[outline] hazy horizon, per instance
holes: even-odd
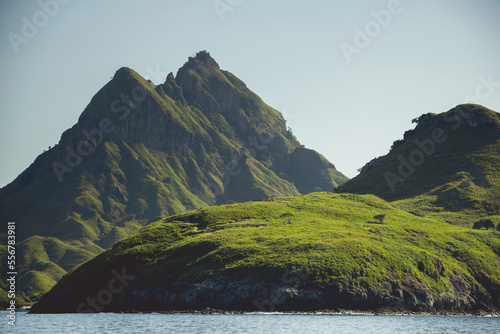
[[[74,125],[91,99],[121,66],[130,67],[156,84],[162,83],[169,72],[176,72],[196,51],[207,50],[223,69],[231,72],[242,80],[269,105],[282,113],[300,142],[322,154],[347,176],[354,177],[357,169],[373,158],[387,153],[393,141],[400,139],[405,131],[413,127],[411,120],[426,112],[442,113],[468,100],[500,112],[500,45],[498,41],[500,2],[492,0],[470,1],[429,1],[394,0],[365,3],[318,0],[307,3],[296,1],[195,0],[188,3],[155,0],[144,3],[113,0],[105,2],[92,1],[48,0],[21,2],[7,0],[0,5],[1,27],[4,35],[0,49],[2,94],[0,120],[2,172],[0,178],[0,188],[10,183],[46,149],[58,142],[63,132]]]

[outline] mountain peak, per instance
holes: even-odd
[[[472,104],[460,104],[444,113],[438,114],[430,113],[424,114],[412,121],[413,123],[417,123],[415,129],[404,132],[404,140],[414,137],[429,127],[434,128],[442,128],[452,124],[454,128],[458,128],[463,125],[470,128],[483,128],[500,129],[500,114],[493,111],[480,105]]]
[[[497,185],[500,179],[500,171],[497,166],[500,156],[500,114],[482,106],[473,104],[462,104],[440,114],[426,113],[412,121],[418,125],[413,129],[406,131],[402,139],[394,142],[389,153],[371,161],[364,166],[360,175],[349,181],[338,191],[362,194],[371,193],[390,201],[403,200],[417,196],[422,200],[424,197],[436,205],[449,210],[473,209],[489,213],[500,213],[500,193]]]
[[[170,72],[167,77],[166,79],[166,83],[173,83],[175,82],[175,78],[172,72]]]
[[[184,64],[183,68],[186,67],[191,68],[196,67],[201,65],[204,66],[213,66],[219,68],[220,68],[217,62],[211,57],[210,53],[204,50],[199,52],[194,56],[196,57],[189,57],[187,62]]]
[[[211,56],[210,53],[205,50],[204,50],[197,53],[194,59],[205,63],[214,63],[218,65],[215,61]]]
[[[474,104],[461,104],[450,110],[444,115],[456,114],[463,119],[465,124],[471,127],[476,127],[484,125],[493,125],[500,126],[500,114],[494,111],[480,105]]]
[[[127,67],[122,67],[116,71],[110,82],[106,86],[110,88],[116,92],[128,92],[134,87],[140,85],[147,85],[146,80],[142,76],[132,69]]]
[[[139,74],[130,68],[126,67],[122,67],[116,71],[114,77],[113,75],[113,79],[124,79],[126,78],[138,76],[138,75]]]
[[[113,77],[92,99],[79,118],[78,123],[63,133],[57,146],[44,153],[25,171],[7,187],[0,189],[0,217],[8,217],[25,223],[16,228],[16,241],[21,242],[35,235],[60,239],[60,243],[78,241],[81,246],[73,248],[84,255],[70,256],[75,259],[72,265],[57,267],[68,270],[135,231],[142,226],[174,214],[197,208],[233,201],[240,202],[275,197],[293,196],[312,191],[325,191],[344,183],[346,178],[317,152],[305,150],[287,128],[282,115],[249,90],[244,83],[228,71],[222,71],[205,50],[188,60],[175,79],[171,72],[167,77],[165,83],[155,86],[128,67],[120,68]],[[31,297],[45,291],[50,284],[39,286],[25,279],[17,288]],[[56,259],[52,266],[37,270],[35,275],[43,275],[50,270],[51,283],[60,278],[65,272],[50,269],[63,263]],[[26,271],[36,268],[26,263]],[[34,251],[37,260],[40,252]]]

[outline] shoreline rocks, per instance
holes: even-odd
[[[79,308],[85,312],[188,312],[199,313],[284,312],[288,313],[305,312],[324,312],[328,313],[357,312],[372,314],[436,314],[440,315],[461,314],[475,315],[500,314],[499,302],[500,288],[496,283],[486,284],[487,291],[474,291],[462,277],[455,277],[451,280],[454,291],[444,292],[431,291],[425,285],[415,281],[411,276],[405,277],[400,284],[385,282],[373,288],[350,287],[348,282],[334,282],[327,284],[303,284],[299,281],[294,281],[289,284],[275,280],[252,282],[248,279],[239,279],[232,277],[220,276],[206,279],[198,283],[178,282],[172,285],[159,286],[149,282],[134,281],[109,303],[98,310],[94,307]],[[34,305],[30,312],[35,313],[77,313],[78,306],[84,298],[79,297],[85,295],[98,295],[98,292],[81,293],[82,288],[70,285],[64,291],[47,294],[38,304]],[[72,295],[72,291],[80,291],[77,295]]]

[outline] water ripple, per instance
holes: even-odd
[[[280,334],[285,333],[338,334],[360,334],[379,333],[394,334],[398,333],[437,334],[457,333],[462,334],[478,334],[499,333],[500,323],[500,318],[496,317],[436,316],[391,316],[304,314],[244,314],[222,315],[182,314],[115,314],[111,313],[93,314],[54,314],[42,315],[23,312],[17,312],[16,325],[15,329],[7,324],[7,311],[0,311],[2,322],[0,326],[0,333],[38,333],[43,334],[80,333],[101,333],[105,334],[124,333],[151,333],[200,334],[207,333],[211,334],[230,333],[240,334],[253,333]]]

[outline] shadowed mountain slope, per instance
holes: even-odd
[[[396,141],[387,155],[373,160],[363,167],[360,174],[334,191],[364,194],[371,193],[390,201],[404,200],[418,202],[431,207],[436,206],[453,211],[469,210],[493,214],[500,214],[500,114],[478,105],[467,104],[458,106],[445,113],[437,114],[425,114],[414,120],[417,124],[415,129],[405,132],[403,140]]]
[[[333,165],[317,152],[303,148],[287,128],[283,116],[265,103],[234,75],[222,69],[207,52],[201,52],[186,62],[176,75],[169,74],[164,83],[156,86],[129,68],[120,68],[111,80],[94,96],[73,127],[63,133],[58,144],[42,154],[10,184],[0,189],[0,217],[17,222],[16,233],[18,243],[27,242],[33,236],[49,238],[39,244],[43,248],[56,238],[68,245],[82,249],[82,259],[88,259],[88,252],[95,255],[145,225],[176,213],[230,201],[256,200],[279,196],[295,196],[317,190],[330,190],[348,180]],[[69,267],[57,257],[40,259],[65,270]],[[58,269],[48,275],[51,281],[56,281],[62,272]],[[28,296],[28,286],[37,282],[27,279],[27,284],[20,287]]]

